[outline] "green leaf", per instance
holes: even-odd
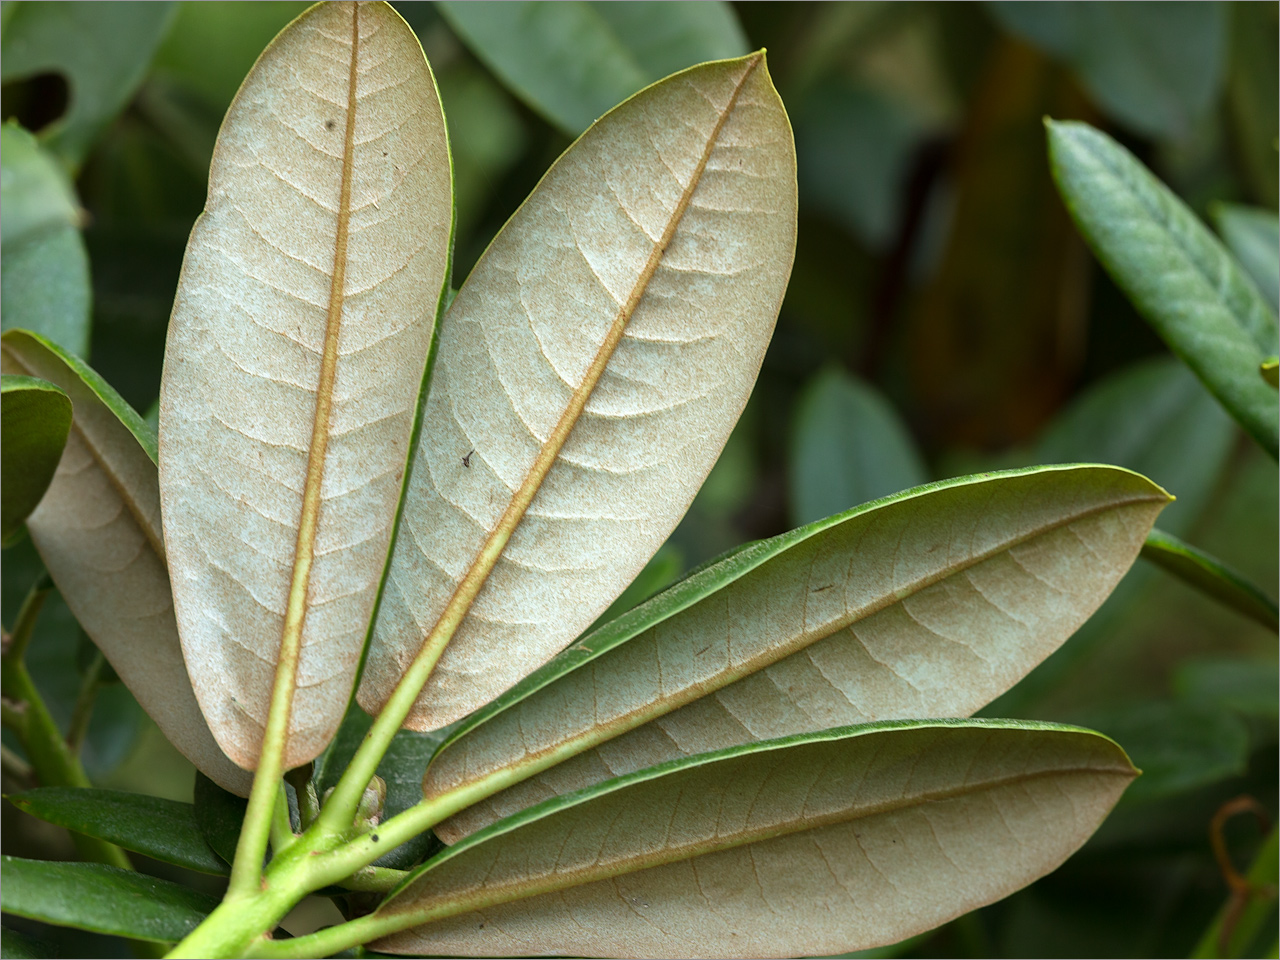
[[[1225,5],[1207,2],[1091,3],[1051,2],[1028,3],[1000,2],[988,5],[1001,25],[1069,64],[1098,105],[1135,130],[1156,137],[1184,139],[1192,132],[1193,124],[1216,103],[1224,82],[1228,11]]]
[[[1080,466],[1012,471],[934,484],[867,505],[753,545],[708,566],[575,644],[550,664],[461,724],[427,771],[423,792],[429,797],[497,778],[500,783],[518,782],[435,827],[447,843],[532,803],[675,757],[843,724],[923,716],[966,716],[1011,686],[1062,643],[1097,607],[1131,564],[1168,495],[1145,478],[1113,467]]]
[[[18,960],[46,957],[55,955],[50,947],[34,939],[7,927],[0,927],[0,957]]]
[[[598,627],[620,616],[670,585],[678,578],[683,567],[681,551],[669,542],[658,550],[635,579],[583,634],[589,633]]]
[[[1136,773],[1121,748],[1098,734],[1074,728],[1006,721],[912,721],[847,727],[684,758],[554,799],[499,822],[431,859],[365,923],[372,929],[427,924],[374,942],[374,949],[446,955],[565,954],[583,956],[786,956],[826,954],[892,943],[997,899],[1054,869],[1091,835]]]
[[[1258,621],[1274,632],[1280,627],[1276,603],[1257,586],[1215,558],[1169,534],[1159,530],[1153,530],[1142,548],[1142,556],[1227,606]]]
[[[19,809],[37,818],[85,835],[109,841],[136,853],[203,873],[226,874],[230,869],[204,839],[197,824],[193,805],[156,797],[113,790],[59,788],[51,787],[32,790],[7,798]]]
[[[193,795],[193,816],[198,829],[211,849],[227,863],[233,862],[241,828],[247,806],[246,800],[227,791],[202,773],[197,771]]]
[[[24,328],[40,333],[78,355],[86,355],[89,343],[90,289],[88,256],[79,232],[80,210],[71,184],[56,158],[40,145],[32,135],[12,122],[0,127],[0,228],[3,256],[0,260],[0,324],[4,330]]]
[[[27,520],[28,531],[62,597],[122,680],[166,736],[196,766],[230,788],[247,792],[251,778],[218,749],[193,693],[179,643],[161,534],[155,436],[136,412],[87,365],[43,337],[24,331],[9,331],[0,342],[0,358],[4,372],[38,376],[59,386],[72,400],[74,418],[64,454],[65,468],[56,474],[38,510]]]
[[[1280,674],[1274,659],[1262,660],[1215,658],[1195,658],[1181,661],[1175,669],[1171,683],[1172,690],[1181,699],[1222,706],[1246,716],[1269,719],[1274,723],[1280,710],[1277,691],[1280,687]]]
[[[1067,207],[1090,246],[1123,291],[1176,354],[1180,356],[1241,425],[1275,458],[1279,412],[1274,393],[1256,374],[1260,361],[1277,353],[1277,318],[1248,276],[1190,210],[1127,151],[1107,135],[1083,123],[1047,121],[1052,170]]]
[[[0,379],[0,469],[4,472],[0,483],[0,539],[8,540],[37,506],[52,480],[64,448],[71,423],[71,401],[61,389],[45,380],[27,376],[5,374]]]
[[[0,904],[5,912],[55,925],[154,942],[177,942],[192,930],[218,903],[212,898],[171,882],[104,865],[76,862],[45,862],[6,856],[0,858],[4,879],[0,892]]]
[[[1213,206],[1212,211],[1215,227],[1227,246],[1247,272],[1275,311],[1280,303],[1280,256],[1276,255],[1280,247],[1280,220],[1274,212],[1236,204],[1223,203]]]
[[[869,501],[919,485],[929,477],[908,429],[890,403],[870,386],[833,367],[813,377],[797,401],[789,466],[791,517],[796,524],[807,523]]]
[[[1260,373],[1262,377],[1268,384],[1274,388],[1280,387],[1280,362],[1277,358],[1273,357],[1262,362],[1260,366]]]
[[[747,42],[729,3],[713,2],[690,4],[580,2],[545,4],[541,2],[438,2],[437,8],[461,39],[518,96],[570,136],[577,136],[600,116],[650,83],[700,62],[738,57],[748,53]]]
[[[1079,715],[1076,719],[1089,724],[1122,744],[1143,774],[1126,795],[1125,804],[1133,804],[1177,795],[1245,773],[1248,765],[1249,733],[1239,716],[1219,705],[1192,701],[1151,701],[1121,704]]]
[[[69,105],[66,113],[41,133],[42,140],[73,169],[81,164],[100,132],[127,104],[146,75],[153,53],[170,25],[177,4],[167,2],[124,2],[103,4],[19,3],[6,19],[0,50],[0,81],[7,83],[44,72],[62,73],[69,85]]]

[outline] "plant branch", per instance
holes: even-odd
[[[1159,529],[1152,529],[1141,551],[1142,557],[1226,606],[1260,623],[1274,633],[1280,625],[1277,604],[1256,585],[1212,556]]]
[[[105,660],[101,651],[96,649],[94,657],[85,673],[74,707],[67,734],[67,740],[70,750],[78,756],[92,715],[97,693],[101,685],[101,676]]]

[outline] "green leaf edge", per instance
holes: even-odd
[[[1275,602],[1250,580],[1209,554],[1158,528],[1153,528],[1141,550],[1141,556],[1228,607],[1255,620],[1274,632],[1280,628],[1280,610]]]
[[[1042,473],[1088,470],[1116,471],[1140,478],[1161,494],[1173,499],[1162,487],[1135,471],[1113,465],[1082,463],[1007,469],[928,483],[868,502],[770,538],[741,545],[691,570],[686,576],[615,619],[591,631],[507,691],[462,720],[445,737],[432,755],[432,761],[466,734],[561,678],[733,583],[767,561],[806,540],[865,513],[941,490]]]
[[[18,343],[28,339],[52,354],[83,382],[98,399],[115,414],[120,421],[134,436],[153,463],[157,463],[157,440],[156,435],[137,412],[94,370],[80,359],[40,334],[25,329],[13,329],[3,333],[0,341]]]
[[[4,797],[17,808],[37,819],[115,844],[133,852],[167,863],[205,874],[228,875],[231,868],[208,842],[196,821],[193,804],[125,791],[94,788],[39,787]],[[142,813],[151,813],[133,804],[133,798],[144,799],[150,803],[170,807],[174,814],[185,813],[190,820],[192,844],[198,849],[203,846],[204,858],[176,857],[145,842],[140,842],[133,836],[110,830],[88,829],[98,825],[63,815],[64,805],[58,801],[68,800],[76,804],[92,801],[113,804],[113,809],[132,809]]]
[[[1100,732],[1072,725],[1040,721],[1008,719],[943,718],[924,720],[896,720],[831,728],[819,731],[754,742],[678,758],[545,800],[493,823],[440,852],[413,870],[387,894],[379,910],[431,869],[473,847],[555,813],[638,783],[656,779],[679,771],[745,755],[781,750],[809,743],[826,742],[894,732],[942,728],[1014,730],[1085,735],[1099,738],[1112,745],[1137,776],[1141,773],[1118,743]]]

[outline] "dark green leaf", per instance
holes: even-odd
[[[1000,2],[990,6],[1002,25],[1073,67],[1081,81],[1099,105],[1132,128],[1149,135],[1181,139],[1190,134],[1193,123],[1215,103],[1223,85],[1228,11],[1224,4],[1204,2],[1092,3],[1050,2],[1028,3]]]
[[[155,797],[112,790],[59,788],[50,787],[32,790],[8,798],[16,807],[33,816],[79,833],[109,841],[127,849],[167,863],[172,863],[199,872],[225,875],[230,869],[205,840],[197,824],[193,805]]]
[[[0,927],[0,958],[20,960],[53,956],[50,948],[34,939],[7,927]]]
[[[1252,278],[1274,311],[1280,304],[1280,222],[1274,212],[1235,204],[1223,204],[1215,205],[1212,211],[1215,225],[1227,246]]]
[[[1186,701],[1152,701],[1135,704],[1122,704],[1088,713],[1075,718],[1103,732],[1122,745],[1142,774],[1126,794],[1125,803],[1131,804],[1184,793],[1243,773],[1247,769],[1249,746],[1248,729],[1237,715],[1217,705]]]
[[[1275,720],[1278,712],[1278,690],[1280,686],[1280,677],[1275,660],[1219,659],[1188,659],[1179,664],[1172,679],[1172,689],[1180,698],[1225,707],[1245,715]]]
[[[1265,382],[1274,388],[1280,387],[1280,362],[1274,357],[1264,361],[1260,366],[1260,373]]]
[[[63,73],[71,90],[68,111],[41,134],[50,147],[74,169],[83,161],[101,130],[124,108],[146,74],[153,53],[168,28],[177,5],[169,2],[122,2],[105,4],[21,3],[6,19],[0,51],[0,80],[7,82],[45,72]]]
[[[688,4],[571,2],[549,4],[530,2],[448,1],[436,5],[455,32],[498,77],[526,102],[570,136],[576,136],[605,112],[652,82],[699,62],[743,56],[748,45],[730,5],[718,2]]]
[[[63,391],[47,381],[32,377],[5,374],[0,380],[0,462],[0,539],[8,540],[36,507],[52,479],[65,445],[71,422],[71,401]]]
[[[874,389],[834,367],[817,375],[806,387],[797,402],[789,467],[791,516],[797,526],[837,513],[869,501],[922,484],[929,477],[909,431],[889,402]]]
[[[209,846],[218,856],[228,863],[233,861],[247,804],[246,800],[223,789],[202,773],[197,770],[195,782],[193,801],[193,812],[195,823]]]
[[[1083,123],[1047,122],[1052,171],[1068,208],[1089,245],[1138,310],[1229,411],[1273,457],[1277,457],[1279,415],[1274,391],[1256,374],[1261,361],[1277,353],[1277,318],[1256,287],[1227,251],[1186,206],[1125,149],[1103,133]]]
[[[177,884],[105,865],[77,862],[45,862],[6,856],[0,859],[5,883],[0,888],[0,904],[5,912],[56,925],[149,941],[176,942],[188,934],[218,903],[214,899]]]
[[[1257,586],[1213,557],[1169,534],[1157,529],[1151,532],[1142,551],[1142,556],[1229,607],[1260,622],[1274,632],[1280,625],[1277,618],[1277,605]]]

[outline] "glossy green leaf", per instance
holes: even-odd
[[[1223,4],[1206,2],[1091,3],[1051,2],[1026,3],[999,2],[988,5],[1001,25],[1069,64],[1098,105],[1132,128],[1147,135],[1184,140],[1192,131],[1193,124],[1215,104],[1224,82],[1228,8]]]
[[[203,873],[226,874],[230,869],[204,839],[196,821],[193,805],[156,797],[113,790],[59,788],[51,787],[32,790],[7,798],[19,809],[32,816],[82,834],[106,840],[133,852]]]
[[[687,4],[583,2],[579,0],[550,4],[531,2],[448,1],[436,4],[446,20],[481,60],[519,96],[569,136],[577,136],[601,115],[645,86],[675,72],[701,62],[742,56],[748,52],[747,42],[729,3],[715,2]]]
[[[1153,530],[1142,548],[1142,556],[1151,562],[1229,607],[1256,620],[1274,632],[1280,627],[1276,603],[1257,586],[1215,558],[1171,535],[1160,530]]]
[[[426,924],[375,942],[375,950],[468,956],[550,954],[629,957],[788,956],[831,953],[891,943],[997,899],[1053,870],[1093,832],[1136,773],[1117,744],[1087,730],[1007,721],[912,721],[838,729],[689,757],[619,778],[519,813],[433,857],[367,922],[369,927]]]
[[[1125,804],[1144,802],[1177,795],[1245,773],[1248,764],[1249,746],[1248,730],[1240,717],[1216,704],[1191,701],[1160,701],[1121,703],[1074,717],[1120,742],[1143,774],[1126,795]]]
[[[453,219],[449,146],[434,81],[416,36],[388,4],[333,3],[315,5],[281,32],[254,65],[223,122],[210,169],[208,198],[187,245],[168,331],[160,396],[160,494],[177,624],[195,694],[219,746],[245,769],[255,769],[264,750],[287,768],[306,764],[323,750],[339,726],[355,680],[394,538],[440,299],[448,287]],[[278,677],[289,698],[272,699]]]
[[[67,926],[95,932],[157,942],[176,942],[187,934],[217,905],[217,900],[178,884],[113,867],[90,863],[34,861],[4,855],[0,860],[4,881],[0,889],[0,904],[5,912],[59,926]]]
[[[910,432],[890,403],[872,387],[833,367],[815,376],[797,399],[789,466],[791,516],[793,523],[804,524],[924,483],[929,477]]]
[[[145,76],[153,54],[172,21],[177,4],[166,2],[131,2],[114,3],[18,3],[6,19],[0,49],[0,80],[6,83],[45,72],[62,73],[70,87],[68,111],[42,132],[42,139],[72,168],[80,166],[100,132],[127,104]]]
[[[423,732],[452,723],[503,692],[570,644],[630,583],[676,527],[716,460],[748,398],[773,331],[793,261],[796,215],[794,152],[789,124],[762,52],[741,59],[702,64],[653,85],[610,111],[560,157],[485,251],[441,322],[440,345],[396,547],[358,695],[364,709],[376,714],[410,670],[421,689],[403,725]]]
[[[1153,176],[1133,155],[1105,134],[1083,123],[1048,121],[1049,150],[1053,173],[1071,215],[1092,249],[1135,306],[1254,439],[1275,458],[1279,417],[1275,394],[1256,374],[1260,361],[1277,353],[1277,318],[1250,278],[1186,205]]]
[[[1132,562],[1168,495],[1146,479],[1118,468],[1082,466],[1011,471],[924,486],[750,546],[691,576],[585,638],[523,683],[463,723],[427,771],[423,790],[428,797],[493,777],[498,784],[520,781],[436,827],[447,843],[543,799],[680,756],[837,725],[922,716],[966,716],[1009,688],[1062,643],[1097,608]]]
[[[1280,306],[1280,223],[1275,212],[1241,205],[1222,203],[1212,209],[1214,224],[1226,245],[1249,274],[1274,311]]]
[[[17,530],[39,503],[52,480],[64,448],[71,423],[71,401],[61,389],[47,381],[27,376],[6,374],[0,377],[0,460],[0,539],[6,540]]]
[[[88,354],[91,291],[88,257],[79,230],[81,216],[78,203],[67,176],[56,158],[25,130],[10,122],[0,128],[0,232],[3,256],[0,260],[0,325],[4,330],[27,329],[40,333],[79,356]]]
[[[230,789],[247,792],[251,778],[221,753],[196,702],[178,640],[160,525],[155,436],[131,407],[89,367],[44,338],[22,331],[9,331],[0,345],[4,372],[39,376],[58,385],[72,399],[73,423],[59,469],[41,504],[26,522],[30,536],[67,604],[134,696],[172,742],[199,768]]]

